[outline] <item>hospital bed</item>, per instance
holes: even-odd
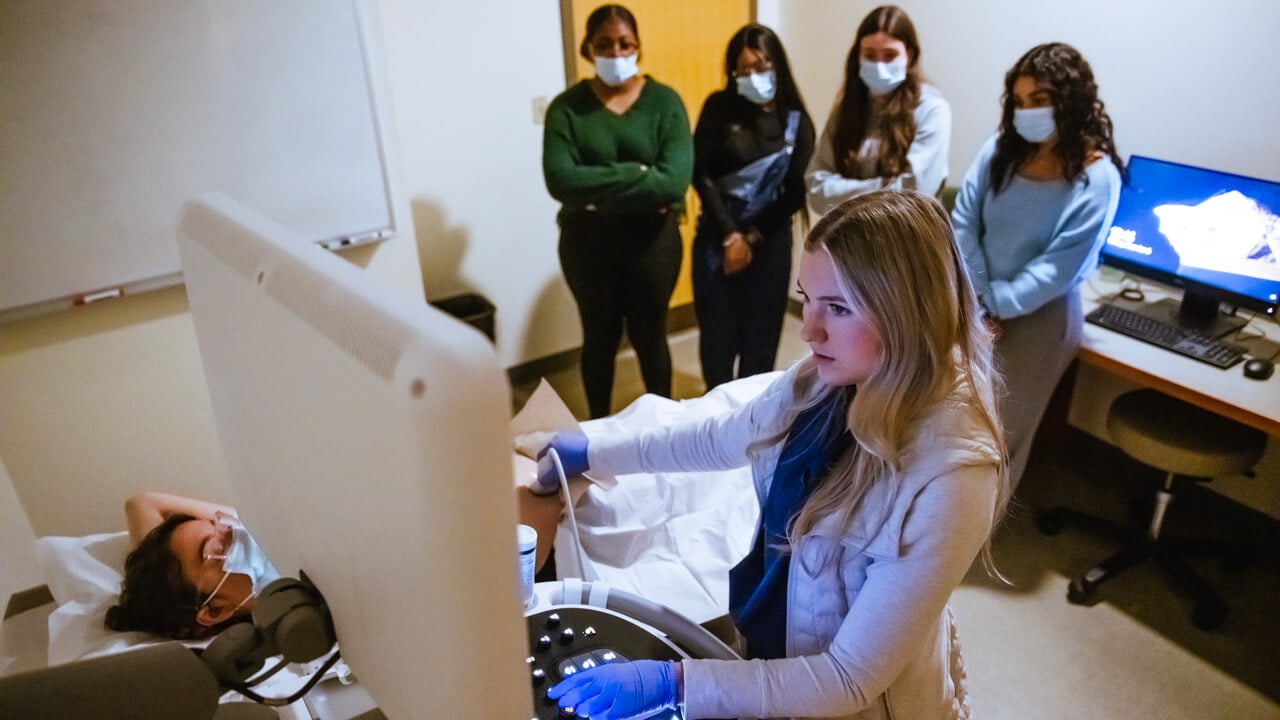
[[[576,528],[563,513],[554,541],[560,578],[586,579],[572,588],[573,602],[567,602],[560,583],[539,583],[537,602],[526,610],[530,631],[543,626],[548,615],[567,605],[590,607],[592,584],[613,587],[615,598],[630,595],[674,610],[678,617],[702,623],[726,614],[728,569],[746,552],[754,530],[757,507],[747,467],[728,471],[695,473],[644,473],[571,482]],[[126,531],[77,537],[43,537],[37,541],[38,560],[49,591],[49,601],[7,618],[0,632],[0,673],[13,673],[160,645],[166,641],[144,633],[113,632],[102,626],[106,608],[116,600],[129,541]],[[616,415],[582,424],[588,437],[631,431],[705,417],[738,406],[760,392],[777,374],[748,378],[724,385],[703,397],[679,402],[650,395],[643,396]],[[344,720],[369,710],[376,704],[357,683],[344,663],[312,694],[275,712],[286,720]],[[314,667],[293,667],[263,692],[286,695],[301,684]],[[244,699],[230,690],[222,696],[226,703]],[[624,618],[642,614],[624,603]],[[672,624],[660,615],[650,621],[659,626]],[[699,656],[710,651],[700,646]]]
[[[659,626],[670,621],[686,641],[672,643],[676,652],[714,655],[724,648],[712,641],[699,650],[696,623],[725,614],[728,570],[746,551],[754,528],[756,502],[748,468],[722,473],[637,475],[578,483],[573,499],[577,528],[563,526],[554,541],[562,575],[581,576],[588,584],[539,585],[539,599],[524,620],[517,596],[507,385],[487,342],[478,332],[416,301],[377,287],[362,272],[223,197],[189,206],[178,233],[184,271],[219,434],[230,470],[234,504],[269,555],[287,577],[307,576],[323,594],[343,654],[363,688],[389,718],[449,715],[523,718],[540,711],[529,694],[528,635],[550,607],[571,604],[625,616],[645,609],[617,601],[629,595],[670,608],[637,625],[656,636],[669,635]],[[69,565],[94,567],[100,574],[87,581],[94,592],[45,572],[57,605],[47,613],[45,663],[117,653],[154,640],[102,630],[103,590],[115,593],[124,550],[121,535],[66,539],[58,551]],[[646,395],[617,416],[584,424],[588,436],[709,414],[745,401],[767,385],[768,376],[739,381],[683,404]],[[328,717],[301,706],[288,706],[281,717]],[[39,663],[39,647],[27,647],[13,667]],[[24,613],[5,622],[5,629],[39,625]],[[39,632],[28,632],[27,642],[39,646]]]

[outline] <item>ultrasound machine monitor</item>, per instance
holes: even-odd
[[[509,387],[489,342],[479,331],[415,298],[383,286],[375,276],[221,194],[188,203],[179,221],[178,244],[195,333],[234,505],[283,577],[262,589],[249,622],[224,630],[198,655],[177,641],[0,678],[0,719],[45,720],[90,716],[107,720],[158,720],[263,717],[264,707],[218,706],[221,689],[236,689],[257,702],[280,705],[280,698],[255,697],[246,676],[270,677],[263,657],[277,654],[299,664],[328,654],[334,642],[376,707],[359,718],[475,718],[559,720],[567,716],[545,692],[551,684],[594,665],[639,659],[736,658],[734,651],[695,622],[657,603],[593,582],[571,579],[535,585],[533,600],[519,597],[515,500],[512,488]],[[308,695],[311,718],[348,718],[342,692],[323,692],[323,682]],[[680,720],[679,711],[668,711],[655,720]]]
[[[381,287],[374,276],[222,195],[188,203],[181,218],[178,241],[197,340],[236,508],[279,570],[288,577],[304,575],[323,594],[343,657],[387,718],[460,717],[515,719],[564,717],[545,692],[556,681],[593,664],[647,658],[736,657],[733,651],[695,623],[659,605],[594,582],[538,583],[535,602],[522,607],[517,584],[516,512],[512,488],[509,386],[488,340],[479,331],[413,297]]]
[[[1280,298],[1280,183],[1135,155],[1129,160],[1127,180],[1121,190],[1118,206],[1101,251],[1101,262],[1138,277],[1181,288],[1184,296],[1180,305],[1171,301],[1144,309],[1158,317],[1216,339],[1222,337],[1243,325],[1245,320],[1222,314],[1221,305],[1249,309],[1274,317]]]
[[[512,492],[509,387],[489,341],[473,328],[429,306],[420,296],[396,292],[366,271],[224,196],[212,195],[187,205],[180,220],[178,242],[191,312],[235,507],[282,575],[312,580],[329,608],[342,656],[388,719],[437,717],[530,718],[532,709],[527,673],[521,662],[527,651],[517,580],[515,500]]]

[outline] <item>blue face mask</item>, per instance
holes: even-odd
[[[891,63],[878,63],[865,60],[860,61],[859,76],[867,86],[872,95],[883,95],[893,90],[905,81],[907,74],[907,62],[905,56],[900,56]]]
[[[746,99],[758,105],[763,105],[773,100],[776,94],[776,74],[772,69],[762,73],[751,73],[746,76],[737,76],[736,81],[738,93]]]
[[[1013,124],[1017,134],[1030,143],[1038,144],[1052,138],[1056,133],[1056,124],[1053,107],[1044,107],[1021,109],[1014,110]]]
[[[638,53],[616,57],[598,56],[594,57],[594,66],[597,77],[608,86],[613,87],[619,86],[638,73]]]
[[[238,609],[251,599],[261,593],[268,584],[281,577],[262,550],[238,519],[228,515],[220,513],[217,519],[216,537],[220,538],[221,547],[220,551],[206,555],[205,561],[220,560],[222,565],[223,577],[208,594],[201,607],[209,603],[233,573],[249,576],[252,586],[252,593],[244,598],[234,609]]]

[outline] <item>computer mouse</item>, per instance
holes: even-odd
[[[1272,360],[1265,358],[1251,358],[1244,363],[1243,370],[1244,376],[1248,378],[1259,380],[1264,380],[1270,377],[1274,371],[1274,364]]]

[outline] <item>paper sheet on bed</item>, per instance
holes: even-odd
[[[513,471],[517,484],[530,485],[537,472],[537,463],[530,458],[544,447],[555,432],[583,432],[581,427],[563,400],[546,380],[542,379],[521,410],[513,418],[510,424],[513,439],[519,452],[513,457],[514,466]],[[587,482],[594,478],[579,478],[569,480],[570,493],[575,500],[586,490]],[[605,481],[606,486],[613,486],[612,478]]]
[[[729,571],[749,550],[759,512],[749,467],[744,466],[728,471],[693,473],[649,473],[618,476],[616,483],[600,482],[580,485],[574,493],[574,507],[587,567],[581,571],[573,534],[566,517],[562,516],[555,542],[558,576],[599,580],[667,606],[700,623],[727,613]],[[738,380],[718,387],[703,397],[679,402],[646,394],[615,416],[582,423],[588,437],[704,418],[738,406],[760,393],[778,374],[772,373]]]
[[[121,582],[124,560],[129,550],[129,539],[126,531],[79,537],[42,537],[37,540],[37,556],[43,575],[57,606],[48,619],[48,664],[57,665],[78,659],[110,654],[167,640],[146,633],[110,631],[102,624],[107,608],[116,602]]]

